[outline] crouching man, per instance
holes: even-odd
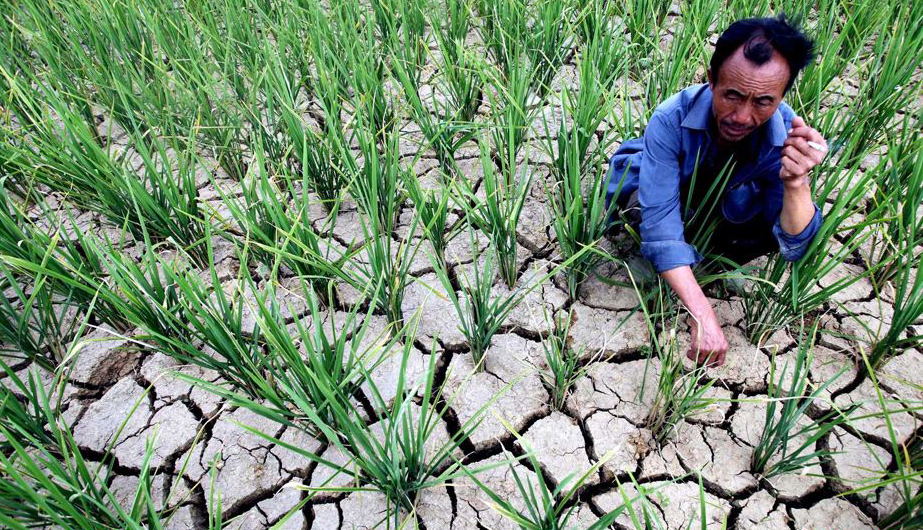
[[[692,316],[692,343],[687,355],[699,363],[723,364],[729,344],[692,269],[703,257],[686,239],[691,210],[703,205],[709,189],[725,167],[733,168],[712,212],[716,227],[711,238],[711,252],[740,264],[777,250],[790,262],[801,258],[821,226],[821,213],[811,198],[810,171],[822,161],[828,148],[823,137],[800,118],[782,100],[799,72],[813,57],[813,42],[783,16],[740,20],[730,25],[717,41],[707,74],[708,84],[689,87],[667,99],[655,109],[642,138],[626,141],[610,159],[607,200],[616,200],[623,215],[640,214],[641,254],[672,288]]]

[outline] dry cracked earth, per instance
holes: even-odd
[[[746,341],[740,298],[713,299],[731,344],[727,365],[712,370],[714,407],[682,423],[667,443],[656,445],[644,423],[657,386],[658,363],[645,360],[650,338],[633,290],[591,278],[576,301],[569,301],[558,276],[529,294],[510,316],[487,353],[485,370],[472,374],[473,360],[449,302],[436,294],[443,289],[423,251],[412,268],[414,280],[404,301],[404,314],[422,316],[408,371],[411,379],[421,377],[432,355],[436,360],[436,385],[456,397],[434,440],[445,439],[505,387],[472,437],[461,446],[459,456],[473,469],[524,453],[524,446],[502,424],[507,421],[533,450],[540,466],[515,463],[520,477],[541,473],[552,485],[610,456],[579,492],[574,528],[583,528],[622,503],[617,484],[631,481],[652,485],[687,477],[666,485],[652,499],[671,530],[681,530],[698,517],[698,480],[686,474],[697,469],[702,474],[708,511],[708,528],[746,530],[870,530],[901,501],[893,488],[841,495],[866,480],[881,476],[891,463],[885,419],[869,416],[837,430],[816,444],[835,453],[802,473],[766,479],[749,473],[751,452],[761,432],[771,357],[790,359],[797,344],[789,333],[780,330],[758,349]],[[179,530],[205,528],[209,511],[218,509],[210,489],[221,495],[220,510],[245,530],[269,528],[309,494],[303,487],[348,486],[356,481],[350,472],[337,473],[241,428],[245,424],[350,469],[349,461],[333,447],[226,403],[214,395],[176,378],[178,372],[220,384],[221,374],[181,365],[168,356],[143,349],[99,326],[77,356],[65,394],[64,413],[87,457],[99,461],[110,446],[115,460],[112,487],[126,504],[131,501],[147,439],[154,437],[155,501],[165,507],[179,507],[168,528]],[[874,387],[855,370],[856,345],[838,335],[858,335],[890,321],[887,297],[878,298],[867,281],[860,281],[833,299],[820,319],[826,331],[816,349],[810,379],[822,383],[844,368],[846,372],[830,386],[826,401],[814,403],[811,414],[821,414],[830,407],[859,403],[861,412],[874,413],[878,408]],[[427,530],[515,528],[492,508],[490,499],[469,479],[455,479],[445,486],[424,490],[417,500],[416,521]],[[374,528],[385,515],[386,501],[379,493],[319,491],[284,525],[284,529],[340,530]],[[541,341],[550,329],[543,310],[572,311],[571,346],[583,350],[588,373],[576,383],[562,410],[552,410],[549,392],[537,372],[545,367]],[[559,260],[541,183],[534,183],[519,226],[521,286],[545,274]],[[923,384],[923,353],[912,349],[887,363],[880,376],[886,396],[921,401],[923,395],[901,381]],[[315,227],[340,249],[354,245],[361,231],[355,206],[345,202],[333,226],[318,206]],[[499,466],[478,475],[481,481],[521,506],[509,466]],[[215,239],[215,264],[222,281],[233,282],[240,265],[230,243]],[[464,235],[451,242],[448,259],[454,276],[472,268],[472,248]],[[304,318],[306,307],[293,282],[282,279],[279,297],[296,308],[287,323]],[[920,416],[902,412],[890,418],[903,439],[920,432]],[[394,392],[399,363],[387,363],[371,374],[381,390]],[[458,154],[462,174],[474,180],[482,178],[474,145]],[[331,318],[342,318],[351,304],[362,301],[356,291],[341,289]],[[116,230],[93,214],[77,212],[76,222],[89,231],[103,232]],[[423,183],[436,180],[436,159],[424,155],[414,167]],[[199,198],[222,213],[220,195],[207,178],[203,178]],[[528,152],[535,171],[547,173],[548,159],[535,142]],[[417,149],[418,130],[408,124],[404,149],[409,158]],[[240,193],[238,183],[216,172],[218,185],[232,195]],[[408,233],[412,210],[405,204],[396,238]],[[626,281],[619,268],[605,264],[599,273]],[[110,135],[119,128],[101,117],[100,132]],[[854,273],[847,264],[820,282]],[[373,315],[372,328],[385,329],[385,317]],[[623,517],[614,525],[625,530],[631,523]],[[565,77],[574,75],[574,65],[565,66]]]

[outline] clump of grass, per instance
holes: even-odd
[[[699,366],[687,372],[682,361],[683,356],[677,335],[677,323],[678,315],[673,311],[656,314],[651,312],[646,303],[642,303],[640,307],[644,314],[651,337],[653,350],[659,361],[660,369],[655,396],[646,420],[646,425],[654,439],[661,444],[665,443],[674,433],[682,421],[709,408],[716,402],[716,398],[706,397],[707,393],[714,384],[714,380],[706,377],[707,366]],[[662,284],[658,284],[658,289],[652,301],[654,307],[666,307],[665,294]],[[668,315],[672,315],[672,321],[668,323]],[[647,390],[642,385],[641,394]]]
[[[410,268],[421,243],[412,239],[420,217],[414,216],[406,236],[395,241],[395,227],[405,194],[402,183],[414,177],[401,164],[399,158],[398,135],[393,133],[385,135],[382,148],[384,152],[380,153],[373,124],[360,121],[356,130],[356,135],[363,158],[361,168],[357,159],[350,153],[347,166],[353,177],[351,188],[354,198],[365,215],[361,217],[362,228],[365,241],[363,248],[367,258],[362,267],[365,274],[367,294],[374,294],[374,302],[387,316],[391,323],[400,324],[403,318],[402,308],[404,292],[413,279],[410,275]]]
[[[884,514],[879,520],[880,527],[884,530],[903,530],[919,527],[923,522],[923,438],[917,435],[902,439],[902,434],[896,430],[891,419],[891,415],[903,413],[919,408],[905,405],[896,409],[889,407],[882,393],[877,379],[868,358],[864,356],[865,369],[875,388],[877,401],[888,432],[888,442],[893,459],[888,468],[888,473],[879,479],[855,488],[846,493],[852,494],[879,491],[888,486],[896,486],[902,502],[888,514]],[[905,381],[904,383],[917,391],[923,390],[923,387]],[[886,463],[880,462],[884,468]]]
[[[575,349],[568,342],[569,333],[573,315],[573,311],[553,317],[548,316],[547,308],[545,314],[546,320],[553,319],[551,328],[553,332],[542,340],[542,344],[545,360],[548,368],[540,374],[545,384],[551,391],[551,405],[556,410],[562,410],[574,384],[584,376],[589,365],[594,361],[595,357],[581,363],[581,358],[585,348]]]
[[[449,242],[457,233],[448,226],[449,203],[452,199],[452,192],[449,186],[442,182],[437,189],[424,189],[420,186],[419,179],[406,172],[404,180],[404,185],[410,199],[413,204],[424,234],[433,247],[437,262],[444,265],[446,248]]]
[[[465,42],[472,25],[471,3],[467,0],[448,0],[445,4],[445,13],[435,9],[430,16],[430,25],[434,30],[439,51],[439,55],[436,61],[439,74],[439,86],[448,100],[447,115],[464,124],[470,124],[476,115],[482,96],[482,90],[476,62],[477,55],[466,47]]]
[[[250,166],[251,176],[241,184],[242,196],[235,198],[221,191],[223,202],[245,238],[249,252],[272,271],[276,271],[279,264],[284,264],[298,276],[308,279],[318,294],[325,297],[328,292],[328,286],[333,279],[342,279],[352,283],[357,283],[343,271],[343,265],[349,257],[349,253],[341,254],[333,250],[312,227],[307,196],[303,194],[291,198],[283,188],[292,189],[294,178],[283,169],[281,174],[274,177],[262,151],[257,144],[254,159]],[[283,183],[282,188],[276,183],[277,179]],[[220,191],[218,183],[213,182]]]
[[[585,248],[593,248],[609,230],[611,216],[616,204],[605,205],[607,182],[599,163],[606,146],[598,146],[590,153],[590,147],[594,134],[609,110],[609,104],[600,102],[608,101],[610,88],[623,68],[625,56],[621,43],[608,32],[591,35],[579,63],[580,88],[576,91],[568,89],[563,92],[561,102],[562,116],[556,140],[546,139],[546,149],[555,159],[552,167],[553,185],[546,192],[551,211],[552,225],[564,257],[569,258]],[[600,249],[592,249],[566,269],[569,294],[573,300],[578,296],[580,287],[596,267],[607,257]],[[574,123],[564,130],[569,117]],[[589,173],[589,184],[583,177]]]
[[[467,179],[458,179],[462,204],[466,211],[469,222],[484,232],[489,238],[497,260],[501,277],[508,287],[513,288],[519,275],[517,232],[518,221],[529,192],[532,175],[527,167],[517,175],[513,174],[504,179],[498,173],[488,155],[488,149],[485,142],[480,141],[481,160],[484,176],[482,183],[484,187],[484,199],[478,198]]]
[[[819,386],[813,386],[808,379],[817,329],[816,324],[810,332],[801,337],[791,373],[791,380],[787,388],[782,388],[789,366],[785,366],[777,377],[775,358],[769,375],[764,428],[753,452],[750,470],[755,474],[768,478],[781,474],[798,472],[820,461],[824,457],[829,456],[829,451],[815,449],[816,442],[837,426],[847,421],[850,411],[833,410],[819,418],[813,419],[807,416],[806,411],[813,402],[821,398],[825,389],[832,384],[845,372],[845,368]]]
[[[365,364],[357,365],[357,371],[365,376],[366,393],[374,410],[375,426],[371,425],[353,398],[350,384],[344,384],[338,369],[328,370],[313,366],[297,371],[309,379],[310,387],[291,379],[282,379],[279,383],[285,394],[295,419],[286,419],[284,423],[298,429],[316,433],[341,452],[355,465],[365,485],[344,487],[344,491],[379,491],[385,494],[389,505],[387,524],[398,527],[400,510],[412,511],[416,497],[423,489],[440,485],[463,474],[454,454],[483,419],[485,411],[499,398],[499,394],[493,397],[443,443],[435,444],[433,439],[455,397],[443,399],[445,388],[435,384],[435,355],[429,356],[426,372],[418,381],[408,380],[408,367],[413,349],[414,336],[413,327],[404,327],[389,343],[361,353],[372,357],[398,355],[400,359],[395,397],[389,403],[381,394],[374,380],[366,376],[375,367]],[[340,467],[306,450],[245,426],[249,430],[304,457],[335,469]],[[235,403],[274,420],[285,419],[270,412],[258,402],[241,395],[229,395]],[[304,362],[299,358],[283,356],[277,359],[279,372],[286,374]],[[318,410],[307,394],[309,388],[316,389],[323,398],[324,409]]]
[[[581,474],[578,470],[564,478],[554,489],[544,477],[534,453],[522,437],[507,424],[506,426],[514,435],[526,454],[521,457],[513,457],[504,449],[504,461],[492,466],[483,467],[473,471],[463,468],[467,475],[491,500],[493,509],[523,530],[552,530],[574,528],[571,518],[575,516],[578,505],[578,493],[583,485],[611,458],[611,453],[606,455]],[[477,478],[476,473],[495,467],[508,465],[516,487],[524,503],[523,507],[517,507],[513,500],[499,494]],[[588,530],[601,530],[608,527],[634,503],[637,499],[626,500],[626,504],[608,513],[586,528]],[[534,482],[529,475],[523,475],[518,469],[517,461],[526,459],[533,470],[537,470]]]

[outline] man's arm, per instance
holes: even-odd
[[[811,195],[810,180],[808,176],[811,169],[822,161],[827,151],[827,145],[824,139],[815,129],[808,127],[802,118],[796,116],[792,121],[792,127],[782,149],[780,177],[783,183],[783,204],[779,219],[782,230],[787,234],[794,236],[799,234],[808,226],[815,215],[815,208]]]
[[[723,365],[728,348],[728,344],[711,305],[705,296],[692,271],[691,267],[684,266],[664,271],[662,275],[690,313],[692,317],[691,328],[691,343],[686,355],[698,364],[708,363],[714,365]]]

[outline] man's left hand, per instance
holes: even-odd
[[[785,141],[781,154],[781,163],[780,178],[785,186],[789,188],[796,188],[808,184],[808,175],[811,169],[822,162],[827,152],[827,143],[818,131],[806,125],[802,118],[796,116],[792,121],[792,126]]]

